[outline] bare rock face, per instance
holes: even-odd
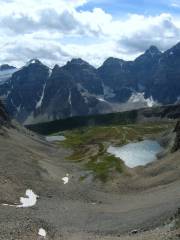
[[[180,121],[178,121],[174,130],[174,131],[176,134],[175,142],[172,150],[174,152],[179,150],[180,148]]]
[[[0,102],[0,125],[4,124],[5,122],[9,122],[9,118],[7,113],[1,101]]]

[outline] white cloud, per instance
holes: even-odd
[[[0,10],[0,14],[3,15],[8,15],[12,13],[19,14],[23,13],[24,14],[36,15],[36,11],[44,9],[51,8],[56,9],[56,11],[61,12],[68,9],[73,9],[82,5],[87,2],[85,1],[87,0],[53,0],[55,1],[47,0],[25,0],[27,1],[19,0],[0,0],[1,7]]]
[[[180,8],[180,5],[176,3],[172,3],[171,6],[176,8]]]
[[[173,7],[176,8],[180,8],[180,1],[178,0],[174,1],[171,3],[172,8]]]
[[[52,65],[56,63],[63,64],[68,60],[74,57],[80,57],[89,62],[95,65],[101,64],[105,58],[110,56],[128,59],[132,59],[144,51],[151,45],[157,45],[161,50],[165,50],[177,42],[180,38],[180,19],[170,14],[165,13],[155,16],[149,16],[133,14],[129,14],[124,18],[114,19],[112,15],[97,7],[91,11],[81,11],[76,8],[87,2],[87,0],[39,0],[38,2],[35,0],[0,0],[1,7],[0,10],[0,47],[1,51],[0,62],[3,63],[8,62],[12,64],[20,65],[31,58],[39,58],[47,64]]]
[[[151,45],[155,45],[161,49],[161,50],[165,50],[170,47],[177,42],[180,36],[180,26],[179,22],[174,19],[170,14],[160,14],[162,15],[151,17],[153,16],[144,17],[146,16],[136,15],[131,15],[128,20],[124,25],[127,29],[131,29],[130,25],[131,26],[133,26],[133,29],[129,31],[124,32],[124,34],[119,37],[119,41],[120,45],[124,46],[128,51],[141,52],[142,52],[146,49]]]

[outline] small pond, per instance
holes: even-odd
[[[67,139],[63,136],[57,136],[59,135],[55,136],[47,136],[46,139],[48,142],[63,141]]]
[[[155,161],[157,158],[157,154],[164,150],[163,149],[157,141],[149,140],[145,140],[140,142],[134,143],[130,143],[121,147],[116,147],[110,146],[107,151],[108,151],[108,153],[112,154],[119,158],[123,160],[128,167],[132,168],[138,166],[144,166],[149,163]]]

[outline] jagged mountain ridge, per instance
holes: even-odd
[[[7,109],[11,115],[23,123],[42,122],[73,116],[105,113],[143,107],[148,106],[152,106],[156,103],[163,104],[173,104],[179,101],[180,97],[180,42],[176,45],[162,54],[155,46],[151,46],[146,52],[133,61],[126,61],[112,57],[106,60],[101,67],[97,69],[81,59],[74,59],[70,61],[63,67],[56,65],[51,69],[44,65],[38,60],[34,59],[29,62],[21,69],[17,69],[4,83],[0,85],[0,96],[6,97]]]

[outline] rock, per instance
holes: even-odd
[[[4,107],[4,106],[0,100],[0,125],[1,125],[5,123],[9,122],[9,118],[7,113]]]
[[[139,231],[136,229],[134,230],[132,230],[131,233],[133,235],[138,234]]]
[[[175,215],[176,217],[180,217],[180,209],[179,207]]]
[[[174,130],[174,131],[176,135],[174,145],[172,149],[172,152],[175,152],[179,150],[180,148],[180,121],[178,121]],[[180,210],[179,208],[179,212],[180,214]]]

